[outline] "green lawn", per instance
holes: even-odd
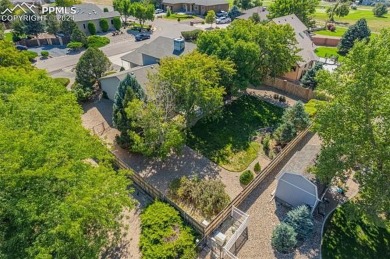
[[[338,60],[341,62],[345,57],[337,53],[337,47],[324,47],[322,46],[315,49],[315,54],[316,52],[317,56],[325,58],[328,57],[338,57]]]
[[[262,101],[252,96],[244,96],[230,104],[224,107],[221,118],[215,121],[211,121],[204,119],[200,120],[189,132],[188,141],[188,145],[192,148],[199,151],[213,161],[225,168],[231,171],[243,171],[253,161],[261,150],[261,145],[256,142],[251,142],[251,137],[255,135],[257,129],[272,126],[279,122],[283,113],[283,109]]]
[[[377,32],[386,27],[390,27],[390,15],[388,14],[387,16],[383,17],[375,17],[372,11],[372,9],[363,9],[359,8],[358,10],[350,10],[349,14],[347,16],[339,18],[340,17],[335,17],[336,22],[341,22],[348,23],[348,25],[351,25],[361,18],[365,18],[366,19],[371,30]],[[325,8],[318,8],[317,7],[315,15],[314,13],[314,19],[322,24],[324,24],[327,19],[328,19]]]
[[[347,28],[345,27],[341,27],[337,26],[335,31],[333,32],[328,30],[324,30],[316,31],[314,33],[319,35],[323,35],[337,37],[341,37],[347,30]]]
[[[177,20],[179,17],[181,20],[188,19],[192,19],[195,17],[192,15],[182,14],[178,14],[175,13],[171,14],[168,18],[165,14],[164,18],[169,19]]]
[[[325,230],[322,247],[322,253],[323,259],[352,258],[350,259],[371,258],[390,258],[390,229],[382,228],[369,223],[363,216],[359,221],[354,222],[347,218],[346,211],[354,205],[347,203],[335,211],[330,221],[328,220]]]

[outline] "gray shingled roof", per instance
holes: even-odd
[[[318,202],[317,187],[311,182],[303,176],[298,174],[290,173],[286,172],[278,178],[278,182],[277,187],[275,192],[275,196],[285,202],[295,207],[301,205],[306,204],[314,208]]]
[[[108,18],[119,17],[120,15],[118,11],[105,12],[96,5],[94,4],[81,4],[79,5],[75,5],[76,9],[76,13],[73,15],[74,19],[75,22],[86,21],[95,20],[104,18]]]
[[[247,10],[244,10],[242,15],[239,16],[235,19],[241,19],[246,20],[250,18],[254,13],[258,13],[261,21],[266,20],[268,20],[267,15],[270,13],[266,10],[263,11],[263,7],[255,7]]]
[[[138,67],[123,71],[103,77],[98,80],[103,80],[109,78],[115,78],[118,80],[118,84],[119,86],[119,82],[123,81],[126,77],[128,75],[134,76],[140,85],[143,89],[146,94],[147,90],[147,85],[149,81],[148,78],[148,74],[151,73],[151,74],[156,73],[159,65],[155,63],[155,65],[144,66],[142,67]]]
[[[224,4],[228,4],[228,1],[226,0],[163,0],[162,3],[165,4],[193,4],[207,6],[219,5]]]
[[[161,58],[169,56],[179,56],[191,52],[196,49],[196,45],[192,43],[185,42],[185,47],[184,51],[178,53],[174,51],[174,39],[169,38],[161,36],[156,38],[156,39],[149,43],[145,44],[136,50],[128,54],[121,57],[122,60],[133,63],[139,65],[143,65],[142,55],[145,55],[153,57],[157,59],[161,59]]]
[[[303,24],[295,14],[284,16],[275,18],[272,21],[277,24],[289,24],[294,30],[298,44],[298,48],[302,50],[298,53],[302,58],[304,60],[297,63],[301,66],[304,65],[314,60],[319,60],[315,52],[316,45],[312,41],[310,37],[307,32],[308,28]]]

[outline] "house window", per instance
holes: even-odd
[[[86,25],[84,24],[83,23],[83,28],[86,29]]]
[[[198,6],[196,4],[194,7],[194,10],[198,10]]]
[[[111,24],[113,24],[113,19],[111,19]]]

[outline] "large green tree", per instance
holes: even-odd
[[[177,115],[174,117],[166,112],[159,104],[159,102],[149,100],[146,102],[136,98],[127,104],[126,112],[129,120],[131,123],[131,127],[128,131],[128,134],[131,140],[130,150],[141,153],[147,156],[167,157],[172,151],[176,152],[181,150],[185,142],[185,133],[184,131],[185,125],[183,116]]]
[[[316,79],[316,77],[317,73],[323,69],[323,63],[319,62],[318,62],[304,74],[300,81],[304,87],[313,89],[313,91],[316,87],[318,83]]]
[[[133,9],[132,8],[132,1],[130,0],[114,0],[113,3],[114,10],[118,11],[120,14],[124,16],[124,22],[126,22],[128,17],[133,14],[132,13]]]
[[[118,220],[123,210],[132,206],[128,188],[129,182],[124,172],[116,173],[111,166],[111,157],[104,146],[90,135],[81,125],[80,117],[81,111],[73,95],[66,90],[43,71],[30,67],[26,67],[26,58],[22,52],[14,52],[13,48],[6,45],[0,47],[10,53],[11,62],[6,62],[1,58],[3,63],[0,67],[0,131],[0,257],[5,258],[97,258],[105,248],[115,245],[120,237],[121,226]]]
[[[275,0],[269,7],[269,13],[270,11],[269,17],[274,18],[291,14],[295,14],[306,26],[311,27],[314,23],[312,16],[315,13],[317,5],[319,4],[319,0]]]
[[[151,78],[151,86],[156,97],[156,99],[164,101],[163,107],[177,113],[183,114],[186,120],[187,125],[192,125],[199,117],[204,116],[215,115],[219,109],[223,104],[223,97],[226,91],[225,85],[229,85],[235,72],[234,66],[232,62],[219,60],[215,57],[195,52],[185,55],[179,58],[164,58],[160,63],[159,71],[155,76]]]
[[[317,176],[324,182],[329,183],[332,179],[344,181],[354,171],[354,177],[359,184],[359,191],[358,202],[368,215],[389,219],[390,213],[390,163],[390,151],[389,147],[390,131],[390,98],[389,94],[390,80],[389,68],[390,64],[390,30],[386,29],[377,36],[371,39],[369,43],[357,42],[339,69],[333,74],[323,71],[318,75],[319,89],[332,96],[332,100],[319,109],[316,120],[316,128],[322,140],[322,151],[319,157],[316,169]]]
[[[368,28],[367,21],[363,18],[357,21],[354,25],[350,26],[346,32],[345,32],[340,41],[338,46],[338,50],[340,54],[347,54],[352,47],[353,47],[355,42],[364,40],[368,41],[370,37],[371,33],[370,29]]]
[[[49,33],[54,35],[60,31],[60,24],[55,14],[48,14],[50,15],[46,15],[46,31]]]
[[[267,76],[275,77],[281,75],[290,70],[293,65],[295,65],[298,59],[295,35],[291,27],[287,25],[278,25],[271,23],[266,25],[256,24],[252,21],[236,20],[225,30],[221,30],[203,33],[199,37],[197,41],[198,50],[209,55],[214,55],[221,59],[234,61],[237,71],[235,79],[235,85],[245,89],[248,82],[257,83],[264,79]]]
[[[13,6],[11,1],[9,0],[0,0],[0,13],[4,12],[7,9],[11,9]]]
[[[153,21],[154,19],[154,15],[155,9],[154,5],[150,4],[142,3],[133,3],[131,7],[132,11],[132,15],[136,18],[137,18],[141,26],[148,20]]]
[[[28,19],[23,22],[25,26],[25,34],[29,35],[33,35],[37,37],[38,37],[38,34],[42,33],[46,30],[45,29],[43,22],[38,19]],[[30,17],[31,18],[35,16],[35,14],[31,12],[26,15]]]
[[[121,145],[126,146],[131,145],[131,140],[129,139],[128,132],[131,128],[131,122],[126,114],[125,109],[130,101],[134,99],[146,100],[145,94],[142,88],[137,81],[134,76],[127,75],[125,79],[121,82],[115,95],[113,107],[113,122],[114,126],[121,132],[121,135],[117,137],[117,142]]]
[[[96,48],[88,48],[85,52],[80,58],[76,66],[76,81],[85,87],[91,87],[96,81],[98,79],[109,69],[111,64],[109,60],[102,51]]]
[[[350,0],[336,0],[338,1],[334,4],[328,7],[326,11],[327,14],[330,22],[334,22],[334,18],[335,16],[339,17],[343,17],[348,15],[351,2]]]
[[[71,36],[74,29],[77,28],[78,30],[76,23],[71,19],[64,19],[64,21],[61,21],[60,28],[63,33],[67,36]]]

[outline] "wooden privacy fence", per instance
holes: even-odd
[[[238,207],[258,185],[269,175],[276,170],[280,170],[280,165],[284,165],[284,163],[288,161],[299,148],[302,141],[310,135],[310,127],[302,132],[295,138],[277,155],[275,159],[271,161],[265,169],[260,173],[233,199],[227,207],[219,213],[205,229],[204,233],[206,237],[207,236],[217,229],[227,218],[230,214],[233,207]]]
[[[197,232],[203,236],[204,234],[204,226],[194,219],[182,209],[174,202],[171,200],[159,190],[148,183],[139,175],[136,173],[132,173],[131,176],[132,181],[140,188],[152,197],[152,198],[160,200],[165,202],[169,204],[175,208],[177,210],[178,210],[181,216],[187,224],[191,225]],[[116,157],[114,153],[115,159],[115,165],[122,169],[131,169],[127,164],[117,157]]]
[[[296,96],[305,100],[309,100],[313,98],[314,94],[312,90],[301,86],[298,84],[279,78],[267,78],[263,81],[265,85],[273,87],[285,92]]]

